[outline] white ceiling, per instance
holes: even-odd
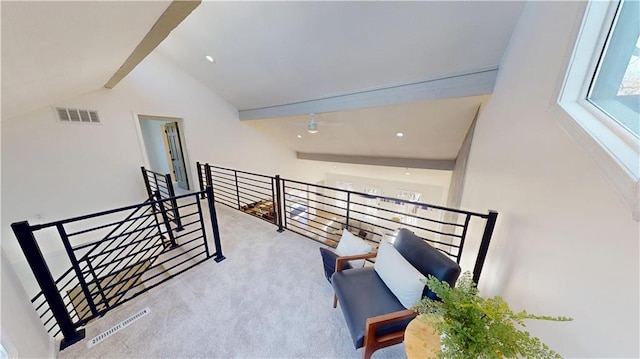
[[[306,153],[319,153],[337,155],[406,158],[455,159],[478,108],[488,95],[451,99],[425,101],[355,110],[324,113],[316,116],[319,131],[314,134],[307,133],[308,116],[296,116],[259,120],[244,121],[246,124],[266,133],[299,152]],[[396,132],[402,132],[405,136],[397,137]]]
[[[212,1],[203,3],[156,49],[240,110],[286,104],[384,86],[414,82],[449,74],[455,74],[498,65],[525,2],[437,1],[407,2],[384,1],[370,2],[295,1],[275,2],[224,2]],[[204,61],[205,54],[216,58],[215,65]]]
[[[65,1],[61,2],[47,1],[2,1],[2,43],[2,117],[10,117],[46,105],[101,88],[123,63],[169,5],[171,1]]]
[[[259,118],[243,122],[269,135],[298,152],[347,156],[364,156],[377,159],[402,158],[438,160],[454,160],[476,112],[492,90],[493,81],[486,91],[471,90],[456,99],[445,99],[451,87],[472,86],[471,80],[457,78],[443,85],[427,83],[421,88],[432,101],[407,102],[403,85],[498,67],[525,2],[436,1],[406,2],[385,1],[369,2],[292,1],[288,2],[203,2],[156,50],[171,60],[240,110],[241,118]],[[319,112],[319,119],[341,126],[320,126],[320,132],[311,136],[305,130],[309,112]],[[361,95],[363,91],[397,86],[395,91]],[[205,54],[215,57],[215,65],[204,60]],[[407,134],[401,139],[395,137],[397,130]],[[362,100],[363,96],[376,97],[374,101]],[[394,102],[395,96],[406,100]]]
[[[240,110],[269,109],[296,105],[295,114],[304,114],[299,105],[334,96],[357,93],[361,98],[363,91],[394,86],[397,91],[406,91],[402,85],[473,72],[489,68],[495,73],[525,2],[437,1],[409,2],[330,2],[326,1],[276,2],[205,1],[171,33],[156,50]],[[14,2],[2,1],[2,116],[8,117],[100,88],[118,69],[169,5],[171,1],[116,1]],[[451,159],[455,157],[478,106],[487,100],[486,82],[458,98],[449,98],[462,87],[474,87],[465,77],[458,76],[443,85],[424,81],[421,86],[431,94],[404,105],[383,91],[376,94],[379,104],[355,101],[348,96],[337,99],[343,106],[324,103],[318,120],[338,123],[342,126],[320,126],[320,132],[312,137],[303,132],[307,117],[282,113],[271,120],[243,121],[299,152],[323,154],[434,159]],[[399,130],[407,135],[399,142],[392,136]],[[205,61],[204,55],[214,56],[216,64]],[[295,136],[299,131],[305,136],[300,142]],[[303,125],[289,126],[288,122],[298,122]],[[254,115],[242,118],[261,118]]]

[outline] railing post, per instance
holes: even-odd
[[[202,172],[202,170],[200,162],[196,162],[197,168],[198,180],[200,192],[203,192],[204,192],[205,188],[203,181]],[[201,195],[201,199],[203,199],[205,198],[205,194],[203,193]]]
[[[148,177],[146,170],[144,166],[142,166],[141,169],[142,174],[146,189],[147,190],[148,198],[152,198],[153,197],[153,193],[152,193]]]
[[[487,220],[482,238],[478,252],[474,269],[473,274],[473,281],[478,284],[482,269],[487,255],[488,249],[492,236],[495,226],[498,214],[496,211],[490,210]]]
[[[207,192],[208,204],[213,233],[215,250],[216,250],[215,255],[214,261],[219,262],[225,259],[224,254],[223,256],[222,251],[219,230],[213,196],[213,189],[211,186],[207,186],[206,191]]]
[[[238,180],[237,171],[234,170],[234,174],[235,180],[236,190],[237,200],[238,210],[241,210],[240,193],[239,189]]]
[[[171,247],[176,247],[177,245],[175,238],[172,231],[170,222],[168,217],[159,191],[155,191],[155,196],[158,203],[163,220],[164,223],[170,240]]]
[[[171,178],[170,174],[165,174],[165,181],[167,185],[168,192],[171,199],[170,201],[172,206],[172,210],[174,214],[174,220],[177,226],[176,230],[179,231],[184,230],[182,225],[177,202],[175,198],[175,192]]]
[[[28,263],[36,279],[64,337],[60,345],[61,350],[85,338],[85,329],[77,331],[68,312],[54,280],[29,225],[28,221],[23,221],[11,224],[11,227],[20,245]]]
[[[213,189],[213,181],[212,177],[211,168],[209,164],[207,164],[209,163],[205,164],[205,168],[206,184],[207,187],[212,187]]]
[[[276,195],[276,200],[275,205],[277,212],[277,223],[278,227],[277,231],[280,232],[284,232],[283,223],[282,209],[281,205],[285,205],[280,201],[282,200],[281,189],[281,180],[279,175],[275,175]]]
[[[348,231],[349,229],[350,209],[350,192],[347,192],[346,211],[346,220],[345,227]]]

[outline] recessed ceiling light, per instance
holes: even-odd
[[[405,175],[410,175],[410,172],[405,172]]]
[[[208,61],[212,63],[215,63],[215,59],[211,56],[210,55],[206,55],[205,58]]]
[[[298,134],[297,137],[298,138],[302,138],[302,135]]]
[[[404,135],[404,133],[402,132],[397,132],[396,135],[398,137],[403,137]]]

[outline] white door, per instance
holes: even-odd
[[[179,187],[188,190],[189,188],[188,180],[185,167],[184,158],[182,150],[177,122],[165,124],[165,130],[167,137],[172,165],[175,178]]]

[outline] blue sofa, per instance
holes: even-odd
[[[369,359],[375,350],[403,342],[404,331],[408,324],[417,314],[412,310],[405,308],[389,289],[375,271],[373,266],[343,270],[343,263],[348,260],[364,258],[374,258],[377,252],[357,256],[339,257],[336,261],[336,271],[330,279],[335,292],[334,301],[334,309],[339,302],[356,349],[363,347],[362,358]],[[460,266],[446,255],[407,229],[401,229],[398,234],[393,245],[398,252],[414,267],[425,276],[431,275],[454,286],[461,271]],[[437,300],[437,296],[425,286],[422,296]]]

